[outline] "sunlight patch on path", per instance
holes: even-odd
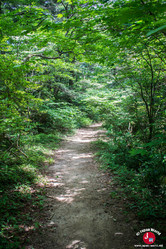
[[[85,248],[83,244],[85,244],[79,240],[75,240],[71,242],[72,243],[68,245],[67,244],[66,249],[86,249],[86,246]]]
[[[74,201],[74,197],[78,196],[81,192],[85,190],[85,188],[80,188],[82,189],[76,189],[70,190],[72,189],[67,189],[65,194],[55,197],[55,199],[56,199],[61,202],[70,203]]]
[[[49,216],[47,227],[52,230],[47,232],[46,229],[40,238],[38,246],[42,240],[42,246],[38,249],[130,249],[128,247],[131,235],[131,231],[124,219],[120,213],[120,207],[118,210],[118,205],[120,205],[113,200],[110,204],[110,183],[112,180],[103,172],[99,171],[98,166],[94,159],[94,155],[92,151],[92,147],[90,143],[102,137],[103,140],[105,131],[101,129],[101,124],[95,124],[90,127],[79,129],[74,136],[67,138],[67,141],[63,141],[60,149],[55,152],[55,164],[49,167],[49,173],[48,200],[47,204]],[[111,204],[111,208],[106,208]]]

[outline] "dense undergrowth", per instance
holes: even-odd
[[[28,135],[22,139],[26,141],[21,141],[25,145],[21,147],[22,151],[13,148],[9,151],[3,154],[1,161],[0,180],[0,189],[1,193],[0,208],[0,222],[1,226],[0,241],[0,248],[20,248],[22,243],[24,243],[28,233],[38,228],[38,224],[34,218],[37,212],[39,212],[43,207],[45,195],[45,187],[47,183],[47,180],[45,176],[45,168],[54,162],[53,155],[53,151],[57,147],[60,140],[60,135],[42,133],[33,136]]]
[[[144,226],[150,226],[159,229],[164,235],[165,231],[164,221],[166,217],[166,212],[165,208],[166,204],[166,159],[165,155],[166,147],[166,136],[164,128],[164,124],[160,123],[160,127],[158,127],[156,133],[151,141],[148,141],[148,130],[140,129],[147,122],[145,112],[142,106],[137,109],[141,108],[142,112],[138,112],[138,116],[134,115],[136,111],[133,107],[135,104],[132,98],[128,96],[128,90],[126,91],[122,90],[115,93],[115,88],[111,94],[110,92],[110,98],[112,95],[110,106],[111,112],[103,115],[103,126],[106,130],[107,137],[106,141],[99,140],[94,143],[96,153],[104,169],[109,170],[114,177],[114,179],[120,187],[116,189],[114,194],[111,198],[117,197],[124,199],[127,207],[135,212],[136,216],[141,220],[144,221]],[[165,238],[163,234],[162,237],[165,242]],[[128,110],[130,107],[130,113]]]

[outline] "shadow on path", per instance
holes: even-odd
[[[101,128],[101,124],[96,124],[87,128],[79,129],[75,135],[71,137],[68,137],[66,141],[63,141],[61,148],[55,152],[55,164],[49,168],[48,176],[49,180],[49,184],[47,198],[46,207],[48,211],[47,218],[48,216],[47,223],[41,229],[40,233],[32,238],[32,243],[35,249],[122,249],[127,249],[134,248],[134,240],[135,232],[133,231],[132,224],[127,223],[122,211],[121,203],[119,206],[118,201],[110,198],[110,179],[106,174],[99,170],[94,158],[90,143],[98,138],[104,136],[104,132]]]

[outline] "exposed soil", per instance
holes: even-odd
[[[136,226],[136,222],[133,215],[124,215],[123,199],[111,198],[110,192],[113,191],[111,184],[114,178],[99,169],[99,165],[95,161],[91,146],[91,142],[100,137],[104,136],[104,132],[101,128],[101,124],[96,124],[84,129],[79,129],[75,135],[62,142],[61,148],[55,152],[55,164],[49,167],[48,175],[50,183],[47,194],[48,198],[46,205],[47,214],[45,219],[46,223],[37,234],[32,236],[31,241],[31,247],[25,248],[46,249],[127,249],[134,248],[134,244],[136,244],[134,226]]]

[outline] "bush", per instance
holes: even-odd
[[[102,163],[103,167],[112,171],[116,177],[117,180],[124,189],[128,198],[131,200],[129,204],[131,208],[137,208],[139,216],[145,218],[152,218],[156,217],[165,218],[166,214],[165,208],[166,202],[166,186],[165,182],[166,168],[164,163],[164,157],[159,153],[154,153],[155,149],[154,148],[143,153],[143,150],[141,150],[142,154],[138,153],[131,153],[129,148],[126,145],[126,137],[123,136],[119,138],[111,139],[107,142],[99,141],[95,142],[95,145],[98,149],[97,155]]]
[[[64,103],[62,103],[62,107],[56,107],[48,108],[47,106],[43,106],[40,110],[37,111],[32,113],[31,117],[32,121],[37,123],[37,126],[38,132],[47,133],[55,131],[64,132],[69,132],[76,128],[83,126],[90,125],[91,121],[87,116],[85,112],[80,111],[78,107],[74,106],[67,105]],[[59,105],[61,104],[60,102]]]

